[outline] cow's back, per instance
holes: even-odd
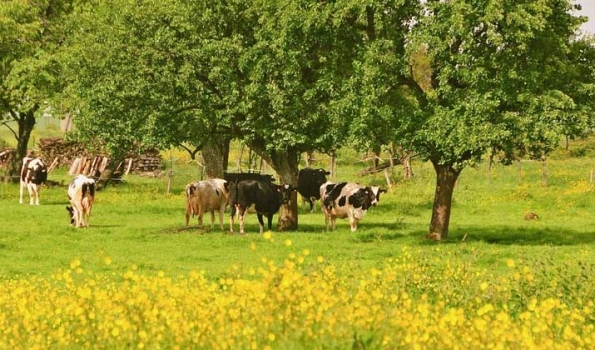
[[[239,204],[242,208],[247,208],[253,205],[257,213],[268,214],[278,212],[281,202],[274,190],[272,183],[258,180],[242,180],[244,181],[235,182],[230,185],[230,202],[234,205]]]
[[[217,210],[221,207],[222,203],[227,203],[228,195],[225,186],[226,181],[222,179],[208,179],[196,183],[195,191],[196,190],[195,197],[196,195],[200,204],[204,206],[205,211]]]

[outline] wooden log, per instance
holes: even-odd
[[[81,158],[77,157],[78,158],[75,158],[72,164],[68,173],[70,175],[77,175],[78,173],[79,166],[81,161]]]
[[[104,173],[103,172],[107,166],[109,162],[109,158],[104,156],[99,167],[99,168],[100,173]],[[116,170],[118,170],[117,168]]]
[[[55,168],[58,164],[58,161],[59,157],[55,157],[48,169],[47,173],[51,173]]]
[[[125,175],[128,175],[130,173],[133,162],[133,160],[134,159],[130,158],[128,164],[127,169],[125,173]]]

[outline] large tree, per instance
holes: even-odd
[[[188,2],[169,0],[159,2],[122,0],[106,0],[88,12],[78,14],[77,28],[67,55],[73,83],[69,91],[76,96],[78,115],[76,121],[80,135],[86,139],[101,138],[113,153],[135,142],[154,143],[166,146],[184,142],[217,142],[234,137],[240,139],[272,166],[283,182],[297,185],[299,154],[312,149],[326,151],[335,148],[345,133],[334,132],[338,127],[347,125],[343,110],[349,108],[351,102],[340,99],[344,82],[352,71],[350,57],[356,45],[363,40],[346,23],[331,3],[314,6],[310,2],[262,1]],[[280,229],[297,229],[297,201],[295,196],[289,209],[280,215]]]
[[[48,100],[54,92],[61,89],[61,83],[58,77],[58,65],[52,55],[64,40],[63,21],[72,8],[73,1],[64,0],[44,1],[10,0],[0,2],[0,124],[10,129],[16,140],[17,146],[8,171],[8,176],[16,176],[20,168],[19,163],[26,154],[30,137],[36,123],[36,118],[42,114]]]
[[[436,188],[429,232],[431,238],[442,239],[448,235],[452,198],[457,179],[464,168],[481,160],[488,150],[501,155],[504,162],[510,161],[520,149],[536,156],[547,154],[558,142],[568,116],[583,119],[587,116],[573,97],[587,96],[592,90],[592,77],[581,76],[577,68],[584,53],[578,54],[575,32],[582,20],[572,15],[573,6],[570,2],[561,0],[521,1],[479,0],[455,0],[447,1],[429,0],[424,2],[409,1],[422,7],[409,26],[404,40],[395,40],[394,33],[377,30],[376,39],[367,44],[364,51],[373,59],[379,60],[388,52],[396,58],[371,66],[394,65],[398,58],[407,65],[396,65],[396,69],[381,73],[369,87],[365,79],[360,79],[362,91],[385,91],[400,88],[411,104],[393,104],[381,95],[369,104],[378,109],[389,106],[385,118],[402,132],[396,142],[402,141],[421,156],[432,163],[436,173]],[[382,26],[389,11],[383,7],[385,1],[374,1],[359,12],[368,16],[366,22]],[[378,46],[384,42],[385,50],[379,51]],[[582,50],[593,49],[583,45]]]
[[[218,73],[210,70],[210,61],[226,60],[225,48],[206,42],[206,38],[215,37],[218,30],[217,23],[221,18],[209,16],[208,11],[190,8],[186,2],[176,1],[144,2],[141,7],[134,1],[107,0],[82,8],[72,16],[70,41],[61,55],[70,84],[61,98],[70,102],[61,107],[75,111],[76,137],[86,141],[99,140],[114,157],[122,157],[121,153],[139,146],[184,147],[192,154],[198,149],[206,149],[217,155],[206,159],[227,159],[230,136],[230,125],[220,122],[226,117],[221,114],[220,94],[211,82]],[[217,165],[208,167],[209,175],[221,177],[226,163],[217,161]]]

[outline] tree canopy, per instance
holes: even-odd
[[[62,83],[59,78],[59,64],[54,55],[64,40],[63,21],[65,17],[73,8],[73,1],[45,1],[9,0],[0,2],[0,124],[10,129],[17,141],[16,154],[8,171],[9,175],[16,175],[19,169],[18,163],[26,153],[30,136],[38,116],[48,107],[47,102],[53,93],[62,89]]]
[[[328,152],[348,143],[362,149],[394,144],[415,152],[433,164],[438,177],[429,233],[436,238],[447,238],[454,183],[463,169],[480,161],[487,152],[507,163],[522,153],[539,158],[553,149],[562,135],[578,136],[590,128],[593,102],[593,42],[575,35],[584,18],[573,16],[574,3],[564,0],[451,0],[373,0],[369,1],[339,0],[333,2],[264,0],[212,2],[173,1],[102,0],[80,8],[70,22],[72,26],[64,54],[70,84],[64,94],[73,101],[79,133],[86,138],[102,138],[113,152],[135,142],[167,146],[186,143],[201,147],[205,142],[236,138],[247,144],[275,169],[284,182],[297,184],[298,158],[302,152],[313,150]],[[297,228],[295,201],[286,227]]]

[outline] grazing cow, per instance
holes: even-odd
[[[320,187],[320,194],[322,201],[322,205],[325,216],[325,221],[326,229],[329,230],[329,220],[330,218],[332,230],[336,229],[336,218],[349,218],[350,227],[352,232],[356,232],[358,223],[370,207],[378,204],[381,194],[387,191],[377,186],[362,186],[356,183],[351,183],[343,182],[335,184],[336,183],[327,182]]]
[[[211,229],[214,229],[215,215],[215,211],[219,211],[219,218],[221,230],[224,230],[223,221],[223,215],[228,202],[229,197],[227,188],[228,182],[222,179],[210,179],[206,180],[193,182],[187,185],[185,190],[186,196],[186,226],[188,226],[190,216],[198,215],[198,226],[203,229],[203,216],[205,212],[211,212]]]
[[[257,180],[262,181],[275,182],[274,176],[269,174],[249,173],[230,173],[224,172],[224,179],[229,183],[233,182],[237,182],[247,180]]]
[[[30,205],[39,205],[39,193],[42,185],[47,179],[47,167],[44,163],[41,158],[24,157],[20,175],[20,204],[23,204],[23,196],[24,188],[27,188],[30,198]]]
[[[274,214],[279,211],[281,204],[288,204],[291,198],[291,193],[296,190],[292,186],[287,184],[281,185],[274,184],[268,181],[250,180],[243,180],[245,181],[234,182],[229,185],[231,214],[230,219],[230,231],[233,232],[234,218],[237,210],[239,216],[240,226],[240,233],[243,234],[244,230],[245,217],[247,209],[253,206],[257,214],[260,227],[260,233],[263,233],[264,227],[263,216],[266,216],[268,220],[268,229],[272,230],[272,219]]]
[[[70,225],[77,227],[88,227],[90,223],[90,218],[95,195],[95,182],[93,179],[81,174],[71,181],[68,190],[68,197],[72,206],[67,206],[66,208],[70,214]]]
[[[308,168],[304,168],[299,171],[298,178],[298,191],[302,197],[309,203],[310,207],[310,212],[314,212],[315,206],[315,201],[320,199],[320,186],[328,181],[327,180],[326,175],[330,175],[330,172],[326,171],[322,168],[316,169]]]

